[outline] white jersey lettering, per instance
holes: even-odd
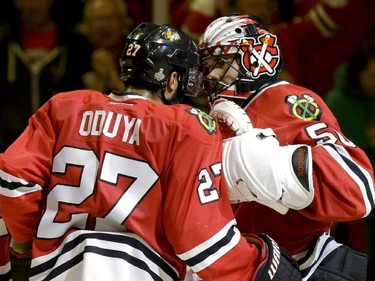
[[[109,138],[116,138],[119,132],[120,124],[123,120],[124,132],[122,136],[122,142],[126,142],[130,144],[136,144],[138,147],[140,144],[140,136],[139,134],[142,121],[141,119],[131,118],[120,113],[118,113],[115,117],[113,112],[107,112],[103,110],[98,110],[94,111],[86,111],[83,113],[79,130],[79,134],[82,136],[98,136],[103,135]]]

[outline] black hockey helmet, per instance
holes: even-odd
[[[121,79],[126,84],[132,84],[145,85],[154,89],[158,88],[162,90],[163,96],[167,81],[171,72],[176,71],[179,75],[179,88],[177,92],[177,98],[181,99],[183,95],[196,96],[200,87],[202,75],[199,70],[200,66],[200,57],[198,53],[196,44],[182,31],[170,25],[158,25],[153,23],[145,22],[138,26],[126,37],[125,44],[121,59]]]

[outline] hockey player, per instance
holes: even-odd
[[[30,280],[189,280],[186,274],[187,267],[204,280],[301,280],[298,267],[287,253],[265,234],[241,236],[237,228],[225,184],[221,179],[221,161],[222,139],[214,121],[205,113],[185,105],[174,105],[180,102],[184,92],[193,94],[200,88],[199,74],[200,58],[195,44],[181,31],[169,25],[160,26],[150,23],[142,23],[127,37],[121,61],[122,77],[125,87],[124,91],[107,95],[91,90],[81,90],[57,94],[33,115],[27,129],[0,157],[0,201],[4,220],[14,241],[23,245],[32,242],[32,257]]]
[[[246,233],[266,232],[273,237],[298,260],[304,280],[339,280],[343,276],[352,280],[365,280],[366,272],[366,256],[336,242],[329,234],[330,228],[334,222],[354,220],[366,217],[374,207],[374,180],[372,166],[366,154],[357,146],[343,135],[335,118],[329,109],[318,95],[310,90],[276,79],[282,67],[281,55],[276,36],[268,31],[260,19],[245,15],[233,15],[219,18],[212,22],[201,37],[198,47],[203,60],[205,77],[204,86],[210,97],[213,115],[238,134],[233,137],[229,134],[223,145],[223,170],[240,231]],[[248,115],[252,124],[249,125]]]

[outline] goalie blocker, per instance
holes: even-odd
[[[257,245],[261,253],[261,262],[259,266],[255,272],[253,281],[283,281],[287,280],[292,281],[298,281],[302,280],[301,274],[299,269],[298,264],[286,250],[278,245],[272,238],[265,234],[258,233],[257,235],[253,234],[244,234],[248,242],[252,243]]]
[[[314,197],[314,190],[312,182],[312,161],[311,148],[306,145],[298,145],[280,146],[275,134],[272,129],[261,129],[253,128],[251,121],[244,110],[233,102],[225,99],[219,99],[214,102],[210,115],[218,121],[219,126],[228,132],[227,127],[232,133],[224,133],[222,166],[228,188],[229,198],[232,203],[248,201],[256,201],[284,214],[291,208],[296,210],[304,208],[310,204]]]
[[[236,197],[240,202],[245,201],[257,201],[264,204],[269,204],[275,202],[279,202],[287,208],[296,209],[296,210],[305,208],[311,203],[314,197],[314,190],[312,182],[312,163],[311,148],[306,145],[296,145],[280,146],[272,130],[270,129],[255,129],[255,128],[246,133],[232,138],[225,139],[223,145],[223,157],[222,164],[225,177],[232,200]]]

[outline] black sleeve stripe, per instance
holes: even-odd
[[[337,152],[337,153],[353,173],[356,174],[363,184],[365,188],[367,197],[371,206],[371,209],[373,209],[375,205],[371,190],[371,188],[367,178],[366,177],[360,169],[356,163],[349,159],[338,151],[336,147],[332,144],[323,144],[329,146]]]
[[[219,251],[219,250],[227,245],[233,238],[235,234],[235,226],[233,225],[228,231],[226,236],[225,236],[210,247],[203,251],[199,254],[185,261],[190,267],[192,267],[197,264],[202,262],[212,255]]]
[[[35,183],[31,183],[23,184],[19,182],[9,182],[0,178],[0,186],[2,187],[10,190],[14,190],[21,187],[35,187],[36,184]]]

